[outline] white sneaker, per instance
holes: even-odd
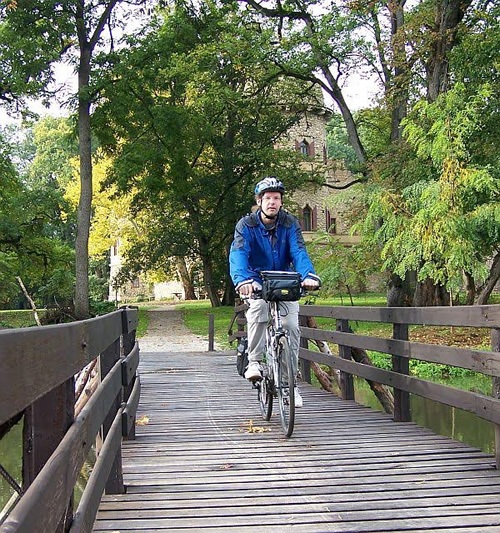
[[[303,400],[299,392],[299,391],[298,387],[295,387],[294,395],[295,399],[295,406],[296,408],[300,408],[303,407]]]
[[[262,378],[260,363],[258,362],[250,362],[248,365],[244,375],[245,379],[252,381],[263,379]]]

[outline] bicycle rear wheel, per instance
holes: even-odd
[[[278,348],[277,383],[279,406],[280,416],[282,427],[286,437],[291,437],[294,428],[295,416],[295,379],[292,361],[292,357],[288,340],[284,335],[279,339]]]
[[[265,373],[263,378],[258,385],[258,399],[261,412],[262,416],[266,421],[270,420],[272,414],[273,400],[272,388],[271,383],[269,379]]]

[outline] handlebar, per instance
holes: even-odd
[[[255,290],[249,295],[243,295],[239,294],[239,295],[242,300],[257,299],[262,299],[262,289],[258,289],[260,290]],[[319,291],[320,287],[319,285],[317,288],[310,289],[306,289],[303,287],[300,288],[300,298],[301,298],[307,295],[312,292]]]

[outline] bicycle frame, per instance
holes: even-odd
[[[270,376],[274,383],[276,387],[275,376],[277,376],[278,354],[277,348],[280,337],[284,336],[288,336],[288,332],[283,328],[281,316],[279,312],[279,302],[268,302],[269,316],[269,320],[266,332],[266,357],[269,357],[268,366],[272,372]],[[276,389],[273,394],[276,396]]]

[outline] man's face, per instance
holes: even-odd
[[[258,201],[258,204],[264,214],[269,217],[275,217],[282,205],[282,197],[280,192],[265,192],[262,196]]]

